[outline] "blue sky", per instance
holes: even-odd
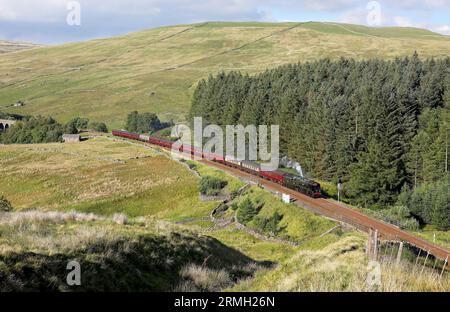
[[[299,0],[135,0],[78,0],[80,10],[67,8],[73,0],[0,0],[0,39],[24,41],[47,44],[54,44],[106,37],[123,34],[138,30],[168,25],[209,21],[269,21],[273,22],[292,21],[333,21],[375,26],[397,26],[426,28],[450,36],[450,0],[405,0],[389,1],[385,0],[373,1],[351,0],[319,0],[315,1]],[[80,12],[80,25],[68,25],[66,16],[77,17]]]

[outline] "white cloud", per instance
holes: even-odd
[[[83,9],[89,14],[121,14],[156,15],[165,12],[183,13],[187,15],[200,15],[209,16],[207,14],[223,16],[236,15],[243,16],[254,15],[258,13],[260,7],[276,7],[280,9],[310,11],[318,12],[322,11],[333,12],[356,11],[360,9],[364,9],[369,0],[318,0],[314,1],[304,0],[108,0],[79,0]],[[66,5],[70,0],[40,0],[36,1],[24,0],[0,0],[0,20],[18,20],[26,22],[40,21],[47,22],[59,19],[66,14]],[[422,10],[450,7],[450,0],[400,0],[396,1],[378,0],[384,10],[387,5],[394,8]]]
[[[297,6],[301,6],[305,9],[315,11],[320,11],[341,10],[346,9],[360,5],[362,1],[354,0],[318,0],[314,1],[294,1]],[[288,1],[291,2],[293,1]]]
[[[437,32],[442,33],[440,34],[450,35],[450,26],[448,25],[441,25],[437,27],[434,30]]]
[[[401,9],[416,10],[434,10],[438,8],[442,8],[449,7],[450,5],[450,0],[398,0],[396,1],[390,1],[393,3],[389,3],[393,6]]]
[[[57,15],[65,14],[66,6],[67,1],[61,0],[41,0],[37,1],[17,0],[0,0],[0,20],[29,22],[40,21],[54,21]]]
[[[409,18],[401,16],[395,16],[393,19],[396,25],[402,27],[413,27],[413,25]]]
[[[351,24],[358,24],[362,25],[366,24],[367,20],[367,14],[368,16],[367,10],[359,9],[355,10],[352,10],[347,12],[343,14],[338,18],[338,22],[346,23]]]
[[[263,9],[265,10],[259,10],[258,13],[261,17],[261,20],[265,22],[277,22],[273,15],[273,13],[269,10]]]
[[[368,24],[368,19],[370,10],[363,8],[352,10],[346,12],[339,16],[337,21],[343,23],[366,25]],[[380,14],[380,25],[376,26],[384,26],[388,25],[392,23],[392,16],[385,10],[381,9]]]
[[[432,27],[429,23],[423,22],[419,22],[419,23],[411,21],[409,18],[402,16],[397,16],[393,17],[394,26],[405,27],[410,27],[428,29],[432,29]]]

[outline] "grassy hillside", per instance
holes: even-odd
[[[285,204],[271,194],[254,186],[234,200],[239,203],[247,197],[264,204],[259,216],[270,216],[276,211],[283,215],[279,237],[301,243],[297,246],[259,237],[239,229],[233,224],[226,227],[214,227],[209,218],[210,212],[220,203],[216,201],[202,202],[199,197],[198,177],[183,164],[173,161],[160,149],[129,142],[117,141],[107,137],[97,137],[78,144],[53,144],[0,146],[0,195],[5,195],[16,209],[11,213],[0,213],[0,291],[21,290],[81,291],[86,290],[156,290],[160,291],[181,290],[195,291],[214,290],[275,290],[298,291],[329,290],[337,291],[364,290],[367,261],[364,251],[366,237],[361,234],[339,230],[323,236],[335,223],[295,206]],[[383,269],[389,282],[381,290],[448,290],[449,285],[438,282],[432,274],[427,273],[415,281],[413,275],[406,269],[394,270],[388,265]],[[243,186],[243,182],[218,170],[197,163],[196,169],[200,175],[221,177],[229,183],[223,192],[230,193]],[[72,289],[65,284],[67,262],[74,259],[82,264],[82,287]]]
[[[30,44],[32,43],[17,42],[0,40],[0,54],[6,53],[13,52],[30,49],[38,47],[38,45]]]
[[[170,291],[181,289],[217,291],[225,287],[229,287],[241,279],[248,278],[260,267],[267,267],[270,263],[259,263],[214,239],[164,223],[150,221],[143,219],[139,221],[118,222],[113,219],[77,213],[47,213],[35,212],[0,214],[0,290],[1,291]],[[81,286],[69,287],[66,282],[66,277],[69,272],[66,268],[67,264],[75,259],[81,266]]]
[[[364,253],[366,238],[358,234],[352,233],[338,239],[335,235],[331,235],[326,239],[318,239],[319,244],[312,244],[304,246],[301,250],[288,259],[282,262],[276,269],[262,270],[257,273],[255,278],[246,280],[230,289],[234,291],[262,291],[303,292],[368,291],[395,292],[400,291],[404,292],[413,291],[419,292],[434,291],[448,292],[450,288],[450,282],[446,274],[440,280],[439,273],[428,269],[419,274],[419,270],[409,263],[403,263],[397,267],[392,261],[381,261],[381,285],[369,286],[366,282],[369,270],[368,263]]]
[[[450,55],[450,38],[424,30],[411,28],[373,28],[343,24],[310,22],[306,23],[208,23],[158,28],[113,38],[37,49],[0,56],[0,71],[7,74],[0,76],[0,109],[15,113],[53,115],[63,122],[76,115],[86,116],[99,121],[104,121],[113,127],[121,127],[126,113],[132,110],[149,111],[161,114],[164,119],[183,119],[189,108],[191,94],[197,81],[219,71],[239,70],[250,73],[256,73],[285,63],[302,62],[325,57],[336,58],[343,56],[361,59],[377,57],[386,58],[409,55],[417,50],[422,57],[436,56],[440,57]],[[26,105],[20,108],[5,107],[22,99]]]
[[[16,212],[0,214],[0,287],[1,291],[42,289],[56,291],[74,290],[65,285],[65,266],[69,260],[78,259],[84,268],[83,285],[78,290],[218,290],[232,286],[240,280],[251,277],[256,271],[269,268],[283,259],[287,259],[298,251],[298,247],[263,240],[238,230],[234,226],[214,229],[211,222],[205,221],[218,201],[202,202],[199,197],[198,179],[188,167],[173,161],[159,149],[129,142],[117,141],[107,137],[98,137],[78,144],[53,144],[0,146],[0,167],[4,182],[0,186],[0,193],[10,199]],[[245,196],[256,195],[266,201],[263,213],[275,209],[286,215],[286,221],[299,216],[298,221],[286,224],[289,233],[293,233],[300,239],[319,235],[335,225],[330,221],[282,203],[265,192],[254,189]],[[230,193],[244,186],[243,182],[220,171],[198,164],[196,170],[203,176],[217,176],[229,183],[223,192]],[[112,283],[102,283],[106,278]],[[120,284],[113,283],[120,278]]]
[[[44,211],[54,210],[65,211],[74,209],[78,211],[109,215],[120,212],[132,216],[152,215],[156,217],[174,219],[207,215],[215,204],[210,202],[201,202],[198,195],[197,178],[184,166],[171,160],[156,150],[139,145],[113,141],[103,136],[78,144],[12,145],[0,147],[0,172],[3,182],[0,187],[0,193],[7,197],[18,210],[37,209]]]

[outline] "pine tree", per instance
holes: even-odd
[[[446,231],[450,229],[450,184],[448,180],[438,184],[435,199],[433,203],[432,218],[432,222],[439,230]]]
[[[359,61],[344,59],[337,61],[324,60],[282,66],[251,77],[232,72],[219,74],[206,80],[200,81],[194,94],[190,116],[203,116],[207,121],[222,124],[280,124],[281,152],[298,161],[309,176],[330,181],[340,176],[349,182],[349,199],[355,203],[367,206],[385,207],[394,203],[404,187],[419,187],[441,179],[450,165],[446,161],[450,119],[450,58],[422,61],[415,52],[412,57],[386,61],[378,59]],[[427,222],[431,222],[431,210],[421,196],[418,212]],[[429,191],[423,195],[431,196]],[[412,201],[419,198],[411,196]]]
[[[237,213],[237,219],[240,223],[245,224],[246,224],[253,220],[253,219],[258,213],[258,212],[253,203],[249,198],[246,198],[240,205],[238,210]]]

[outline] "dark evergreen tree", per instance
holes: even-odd
[[[237,219],[240,223],[245,224],[246,224],[253,220],[253,219],[258,213],[258,212],[255,206],[252,201],[248,198],[246,198],[240,205],[238,210],[237,213]]]
[[[279,124],[281,152],[300,163],[310,177],[331,181],[341,177],[348,183],[348,199],[354,203],[366,206],[385,207],[394,204],[404,187],[413,188],[442,179],[448,172],[447,149],[450,118],[450,58],[423,60],[416,53],[411,57],[386,61],[377,59],[362,61],[343,59],[332,61],[327,59],[299,64],[285,65],[251,77],[234,72],[226,73],[200,81],[194,93],[190,117],[201,116],[209,122],[223,125],[241,123],[246,125]],[[426,207],[425,219],[431,223],[431,210]]]

